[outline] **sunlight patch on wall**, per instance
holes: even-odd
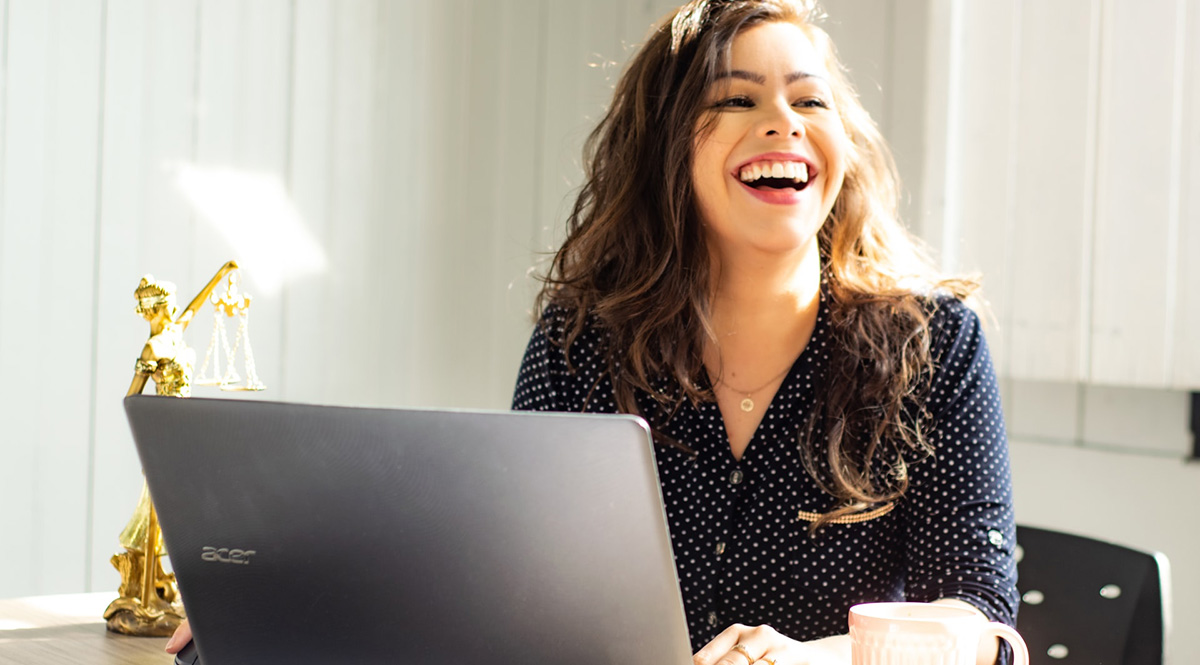
[[[264,295],[276,294],[285,283],[304,275],[323,272],[328,264],[324,250],[305,226],[280,177],[274,174],[252,172],[224,167],[185,165],[179,167],[176,182],[181,191],[203,219],[211,224],[229,244],[243,270]]]

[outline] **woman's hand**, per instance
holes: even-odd
[[[754,627],[735,624],[721,633],[693,656],[693,665],[847,665],[851,662],[849,636],[842,635],[809,642],[798,642],[783,635],[769,626],[762,625]]]
[[[192,640],[192,633],[188,622],[185,619],[179,626],[169,640],[165,648],[166,652],[172,654],[177,653]]]

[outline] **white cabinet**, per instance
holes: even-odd
[[[1200,271],[1194,258],[1200,251],[1200,6],[1189,0],[963,0],[933,3],[949,13],[948,32],[931,38],[949,40],[950,62],[930,62],[931,76],[947,78],[948,99],[930,99],[930,113],[947,116],[945,152],[931,152],[926,158],[945,169],[945,209],[922,226],[954,270],[980,270],[1000,328],[992,339],[1000,374],[1022,379],[1181,389],[1200,388]]]

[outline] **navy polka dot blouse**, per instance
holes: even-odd
[[[933,416],[933,429],[927,433],[936,455],[909,466],[909,489],[891,511],[859,522],[829,524],[811,537],[803,513],[827,512],[835,501],[818,487],[802,464],[797,441],[802,419],[822,387],[831,350],[828,309],[823,302],[811,340],[786,377],[740,461],[733,458],[717,403],[684,404],[661,430],[690,447],[696,454],[658,445],[656,458],[691,641],[697,649],[731,624],[768,625],[799,641],[846,633],[848,607],[859,602],[958,598],[970,603],[994,620],[1014,624],[1017,601],[1014,550],[1015,539],[1008,454],[997,383],[978,317],[957,299],[940,298],[931,325],[936,372],[927,408]],[[514,410],[616,412],[616,403],[605,371],[604,332],[593,327],[580,336],[570,350],[574,371],[569,371],[562,349],[550,342],[546,329],[558,340],[566,319],[562,308],[548,307],[528,346],[515,389]]]

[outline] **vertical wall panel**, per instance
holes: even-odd
[[[930,0],[928,6],[926,57],[924,72],[927,101],[923,109],[921,127],[925,133],[921,169],[922,177],[920,197],[924,207],[917,212],[920,216],[914,225],[923,240],[936,252],[941,252],[946,242],[945,236],[946,222],[955,205],[952,159],[955,155],[954,134],[958,131],[955,119],[957,108],[957,80],[961,75],[961,23],[958,19],[957,3],[952,0]]]
[[[1012,247],[1008,263],[992,278],[1003,277],[1012,288],[1008,298],[1010,336],[1009,375],[1024,379],[1070,381],[1086,378],[1086,304],[1094,189],[1095,98],[1099,28],[1099,1],[1041,0],[1023,3],[1020,31],[1021,61],[1015,139],[1016,159]]]
[[[378,56],[374,81],[377,110],[373,132],[374,210],[378,211],[370,231],[372,242],[370,261],[379,303],[387,303],[378,316],[383,342],[377,350],[378,367],[385,377],[379,398],[383,404],[430,404],[432,383],[425,378],[443,364],[432,347],[444,331],[437,316],[439,260],[432,251],[426,251],[444,225],[435,213],[446,194],[462,199],[478,182],[469,155],[441,144],[448,127],[464,135],[467,129],[439,116],[443,113],[461,116],[464,100],[453,108],[445,90],[460,91],[466,86],[462,80],[445,81],[444,52],[459,46],[463,40],[446,38],[444,18],[436,32],[434,16],[448,12],[463,14],[463,3],[384,2],[379,5]]]
[[[8,8],[9,0],[0,0],[0,17],[4,17],[0,24],[0,53],[4,54],[0,61],[0,79],[4,84],[0,89],[0,157],[4,154],[6,147],[7,121],[8,115],[6,90],[8,83],[7,59],[9,54],[7,32],[9,12]],[[6,325],[10,323],[4,308],[4,298],[3,283],[0,281],[0,344],[3,344],[3,338],[6,333]],[[7,163],[0,160],[0,206],[3,202],[7,183]],[[5,241],[6,231],[2,207],[0,207],[0,258],[6,258]],[[4,370],[3,360],[0,356],[0,372]],[[4,274],[2,270],[3,264],[0,264],[0,277]],[[0,379],[4,376],[1,372]]]
[[[14,0],[8,8],[7,68],[5,86],[5,195],[2,211],[0,273],[0,357],[0,404],[7,439],[25,443],[5,446],[0,459],[0,482],[11,502],[0,514],[0,531],[30,546],[0,548],[0,562],[6,570],[33,571],[42,546],[35,538],[42,502],[54,496],[36,481],[41,439],[37,420],[41,394],[54,384],[40,357],[39,327],[35,322],[42,296],[39,282],[42,275],[36,261],[43,253],[43,224],[30,222],[43,219],[48,163],[46,145],[47,68],[52,61],[46,54],[50,28],[47,8],[36,2]],[[3,595],[16,595],[38,586],[33,575],[5,577]],[[30,390],[30,383],[37,379],[40,389]]]
[[[930,12],[927,0],[893,0],[891,8],[889,71],[883,82],[886,113],[881,126],[893,152],[901,179],[902,192],[900,205],[901,217],[908,227],[919,233],[922,220],[927,216],[929,206],[924,198],[925,180],[924,161],[930,130],[924,123],[928,106],[934,102],[929,96],[928,56],[930,48]]]
[[[0,557],[0,568],[24,573],[0,578],[0,596],[37,590],[70,592],[83,586],[88,465],[92,318],[95,223],[96,161],[99,107],[100,6],[93,2],[54,2],[16,1],[8,7],[7,79],[4,169],[6,185],[3,207],[3,255],[0,270],[0,319],[6,323],[0,337],[0,399],[6,439],[22,442],[0,450],[0,483],[11,500],[0,517],[0,531],[14,540]]]
[[[371,154],[375,138],[372,124],[375,111],[376,24],[380,5],[374,0],[337,1],[333,6],[333,51],[330,96],[332,106],[329,193],[331,220],[321,241],[328,252],[329,266],[325,297],[318,299],[330,333],[322,350],[330,359],[323,386],[326,394],[339,401],[351,401],[363,404],[378,404],[381,383],[389,379],[388,368],[376,366],[373,355],[387,337],[368,318],[390,303],[386,298],[387,277],[373,275],[371,265],[373,193]]]
[[[990,331],[990,344],[995,363],[1003,374],[1007,366],[1007,318],[1009,302],[1004,276],[1010,259],[1011,205],[1014,181],[1013,150],[1014,102],[1017,96],[1015,73],[1020,4],[1017,0],[998,2],[959,4],[961,35],[956,36],[961,60],[950,91],[953,98],[946,193],[948,200],[941,259],[948,271],[979,271],[985,278],[986,295],[1000,324],[1000,331]]]
[[[303,226],[326,246],[324,240],[331,231],[330,193],[332,140],[332,86],[335,0],[296,0],[292,24],[293,56],[289,78],[291,87],[288,124],[290,128],[288,178],[289,188]],[[329,336],[330,318],[322,306],[329,278],[326,274],[306,276],[284,285],[282,297],[285,313],[282,336],[279,340],[282,355],[277,394],[280,399],[309,402],[328,401],[325,384],[331,342]]]
[[[142,37],[147,45],[144,60],[134,64],[144,83],[142,100],[128,100],[142,105],[142,123],[140,175],[141,213],[139,220],[139,266],[133,267],[135,272],[150,272],[158,278],[175,282],[182,292],[189,289],[193,274],[194,210],[181,194],[177,183],[180,166],[195,162],[196,127],[202,108],[196,99],[199,37],[199,0],[177,3],[146,2],[143,6],[147,15],[146,32]],[[109,174],[116,179],[126,177],[123,172]]]
[[[1108,0],[1105,5],[1105,60],[1101,86],[1095,246],[1093,273],[1091,375],[1096,382],[1147,386],[1164,385],[1167,378],[1167,350],[1168,295],[1175,276],[1167,257],[1172,215],[1173,145],[1180,137],[1173,135],[1177,64],[1175,29],[1183,5],[1175,0]]]
[[[206,0],[201,6],[195,163],[189,166],[208,174],[227,173],[249,191],[215,188],[203,194],[208,198],[223,199],[239,204],[240,210],[263,210],[261,214],[243,220],[219,219],[194,208],[195,226],[190,252],[192,269],[186,285],[180,284],[182,304],[186,304],[228,259],[239,259],[244,278],[240,286],[252,295],[250,334],[258,376],[272,390],[280,372],[281,304],[280,291],[281,269],[295,253],[296,231],[282,226],[284,220],[262,205],[274,185],[279,192],[285,188],[288,126],[290,3],[286,0],[265,0],[247,4],[233,0]],[[202,305],[187,336],[197,352],[197,371],[203,363],[213,332],[212,306]],[[236,352],[237,369],[244,379],[244,347]],[[199,387],[196,394],[213,396],[221,394],[216,388]],[[224,320],[232,344],[237,324]],[[270,392],[240,395],[270,398]],[[240,238],[231,237],[231,231],[242,234]]]
[[[243,136],[240,130],[242,116],[248,109],[241,108],[249,64],[243,47],[249,28],[244,19],[242,3],[235,0],[201,0],[199,5],[196,94],[195,143],[193,161],[178,164],[179,169],[202,169],[201,174],[212,174],[215,169],[228,169],[231,175],[246,173],[241,158]],[[244,264],[247,257],[231,257],[230,243],[218,233],[219,220],[211,220],[190,197],[186,199],[194,222],[186,251],[190,256],[189,274],[178,276],[181,306],[187,303],[210,278],[218,267],[231,258],[241,259]],[[210,308],[206,303],[197,314],[194,328],[189,328],[188,338],[193,347],[209,340]],[[233,193],[206,191],[192,195],[234,197]],[[182,195],[180,183],[176,181],[172,194]],[[204,347],[198,353],[198,363],[203,361]],[[256,283],[252,280],[245,287],[252,290]],[[243,272],[252,272],[251,267],[243,267]]]
[[[98,286],[96,379],[92,387],[96,406],[89,567],[89,591],[116,590],[119,579],[108,558],[119,549],[118,534],[133,511],[142,479],[140,468],[120,403],[132,380],[134,362],[148,333],[146,325],[134,312],[134,290],[138,284],[140,234],[143,196],[143,173],[146,169],[141,148],[147,142],[143,127],[144,99],[150,83],[144,74],[149,50],[148,27],[155,24],[144,0],[109,0],[106,5],[105,26],[104,114],[100,201],[100,258]]]
[[[242,3],[243,19],[247,27],[242,36],[240,47],[242,62],[237,64],[246,71],[241,80],[239,142],[241,146],[239,162],[250,173],[267,177],[283,193],[287,186],[291,56],[293,2],[289,0],[261,0],[251,3]],[[253,300],[252,333],[257,371],[270,390],[272,385],[281,385],[283,324],[282,288],[259,283]],[[301,251],[292,243],[295,233],[305,233],[308,229],[292,229],[278,231],[278,244],[273,249],[275,258],[279,259],[282,280],[289,280],[299,268],[287,262],[288,257]],[[203,355],[205,338],[200,336],[198,352]],[[269,393],[260,393],[264,398],[279,399]],[[249,288],[255,288],[252,274]]]
[[[551,252],[561,244],[565,220],[570,211],[577,188],[582,184],[581,148],[589,132],[602,117],[619,74],[619,66],[606,64],[624,55],[618,30],[623,18],[612,4],[585,4],[548,2],[547,43],[543,52],[545,71],[545,91],[541,113],[545,120],[542,139],[543,151],[541,160],[540,197],[539,225],[534,234],[533,247],[536,252]]]
[[[488,365],[488,347],[480,333],[490,301],[481,276],[490,276],[490,231],[487,219],[475,216],[489,213],[478,204],[488,193],[495,174],[476,174],[495,152],[495,129],[485,128],[489,122],[470,110],[496,107],[491,95],[494,79],[481,72],[475,77],[472,65],[501,59],[498,36],[493,31],[477,29],[476,22],[487,17],[482,7],[466,0],[450,0],[431,8],[424,26],[428,36],[423,59],[421,96],[431,101],[429,114],[409,132],[422,132],[416,177],[427,193],[426,206],[418,216],[403,220],[405,224],[422,226],[423,241],[419,246],[439,259],[424,263],[425,273],[397,287],[412,291],[420,307],[414,316],[404,316],[403,326],[411,326],[423,354],[417,367],[425,387],[410,394],[413,404],[483,406],[488,385],[481,373]],[[446,381],[434,387],[427,378],[437,375]],[[455,35],[469,35],[468,39],[456,40]]]
[[[535,167],[541,136],[531,104],[538,97],[538,55],[545,36],[541,29],[545,3],[526,0],[510,0],[502,3],[476,3],[476,31],[491,23],[500,39],[497,70],[493,73],[483,66],[481,53],[474,57],[473,77],[495,75],[495,87],[479,99],[494,99],[496,114],[477,127],[495,139],[495,148],[490,157],[494,177],[488,198],[481,201],[483,208],[471,215],[485,222],[490,234],[492,268],[484,286],[489,301],[484,310],[494,323],[485,357],[485,376],[491,378],[485,394],[493,400],[492,405],[506,409],[510,402],[516,375],[531,328],[529,320],[536,284],[528,274],[536,259],[528,244],[535,214],[534,187]],[[483,7],[499,7],[494,21],[487,21]],[[484,80],[472,85],[473,96],[486,86]]]
[[[442,95],[437,98],[441,122],[434,125],[441,148],[431,153],[437,204],[433,210],[438,224],[430,246],[437,256],[454,256],[457,260],[437,262],[432,275],[442,297],[452,298],[457,306],[441,312],[437,337],[430,340],[448,385],[423,394],[439,403],[479,407],[502,407],[485,372],[491,367],[492,345],[479,331],[490,319],[492,304],[504,296],[493,261],[497,238],[496,199],[500,181],[498,169],[511,168],[500,164],[500,136],[506,132],[507,113],[500,100],[510,92],[501,87],[501,73],[508,65],[507,43],[501,27],[501,13],[509,9],[500,3],[442,3],[443,11],[434,25],[437,44],[453,43],[452,35],[468,31],[467,48],[441,49],[433,77],[441,80]],[[493,112],[479,115],[468,110],[488,107]],[[474,271],[463,270],[464,264],[476,267]],[[430,375],[437,375],[437,368],[429,367]]]
[[[892,57],[893,11],[895,0],[833,0],[822,3],[830,17],[823,25],[836,45],[845,44],[853,48],[838,48],[838,54],[859,94],[862,104],[887,136],[890,123],[890,110],[887,99],[893,92],[888,86],[892,73]]]
[[[41,359],[54,358],[54,365],[79,369],[74,379],[56,381],[51,389],[57,399],[41,402],[39,413],[41,439],[37,475],[40,494],[47,499],[40,508],[35,538],[44,547],[38,559],[38,581],[47,591],[70,592],[82,587],[86,573],[83,554],[86,550],[88,449],[90,434],[91,386],[82,371],[91,369],[94,354],[90,341],[94,332],[97,181],[100,109],[102,34],[102,4],[89,0],[61,0],[44,4],[51,18],[47,108],[47,156],[49,163],[39,193],[46,202],[43,230],[46,241],[40,261],[43,300],[37,317],[47,326],[40,331]]]
[[[510,95],[526,100],[534,99],[537,67],[516,73],[518,78],[512,81],[512,44],[505,20],[522,4],[531,10],[524,17],[535,27],[539,16],[537,4],[502,1],[469,4],[469,19],[459,24],[459,30],[468,27],[470,48],[462,64],[461,108],[491,108],[489,114],[464,114],[461,125],[471,166],[471,196],[463,200],[462,213],[456,218],[449,216],[439,243],[441,255],[459,255],[463,261],[481,268],[471,275],[452,262],[442,262],[439,282],[462,294],[461,305],[445,323],[447,335],[443,336],[443,357],[460,357],[454,365],[457,386],[451,394],[467,406],[501,408],[507,406],[498,378],[491,371],[504,347],[498,342],[505,337],[505,327],[495,315],[501,311],[496,306],[506,301],[505,281],[499,272],[505,226],[512,223],[500,215],[502,173],[516,171],[532,174],[532,158],[521,169],[520,149],[507,156],[501,144],[533,144],[533,134],[522,134],[522,126],[513,122],[522,110],[512,108]],[[526,178],[513,193],[531,196],[532,186]],[[538,33],[523,36],[536,53]],[[491,322],[488,336],[479,336],[480,322]],[[519,354],[519,349],[507,349],[509,357]],[[519,232],[516,236],[524,240],[527,234]],[[508,164],[508,156],[518,161]],[[530,85],[519,87],[527,79]],[[452,355],[454,346],[460,350]]]
[[[15,306],[9,306],[9,296],[6,284],[11,277],[5,266],[11,266],[12,276],[17,276],[15,257],[21,256],[19,252],[10,252],[9,246],[18,242],[10,239],[9,219],[2,204],[7,198],[9,162],[6,158],[0,162],[0,399],[0,425],[10,428],[10,434],[0,441],[0,495],[0,499],[18,510],[31,508],[31,500],[27,492],[28,486],[21,479],[32,458],[30,447],[21,443],[14,444],[22,435],[31,436],[23,422],[19,431],[11,413],[6,405],[14,393],[4,385],[14,383],[8,372],[16,370],[16,363],[8,359],[12,353],[7,349],[18,347],[24,338],[21,332],[24,317]],[[0,6],[5,21],[0,24],[0,53],[4,54],[0,71],[4,84],[0,89],[0,156],[6,154],[10,112],[7,104],[9,41],[7,32],[9,9],[9,0],[1,0]],[[23,514],[0,515],[0,528],[10,529],[9,533],[25,535],[30,527],[29,517]],[[0,564],[12,570],[17,565],[28,561],[26,553],[6,552],[0,555]],[[15,592],[16,586],[6,582],[0,596]]]
[[[1181,158],[1179,237],[1177,261],[1176,318],[1172,386],[1193,390],[1200,390],[1200,281],[1200,7],[1195,2],[1181,3],[1185,7],[1187,32],[1184,42],[1183,67],[1184,93],[1180,142]]]
[[[134,313],[134,291],[143,272],[178,283],[181,289],[191,288],[191,215],[173,180],[179,164],[193,161],[197,11],[195,2],[160,3],[153,0],[107,0],[103,153],[101,157],[99,294],[95,396],[96,406],[90,589],[115,591],[120,579],[107,559],[119,549],[118,535],[133,512],[142,483],[140,468],[120,402],[133,378],[133,365],[150,333],[147,324]]]

